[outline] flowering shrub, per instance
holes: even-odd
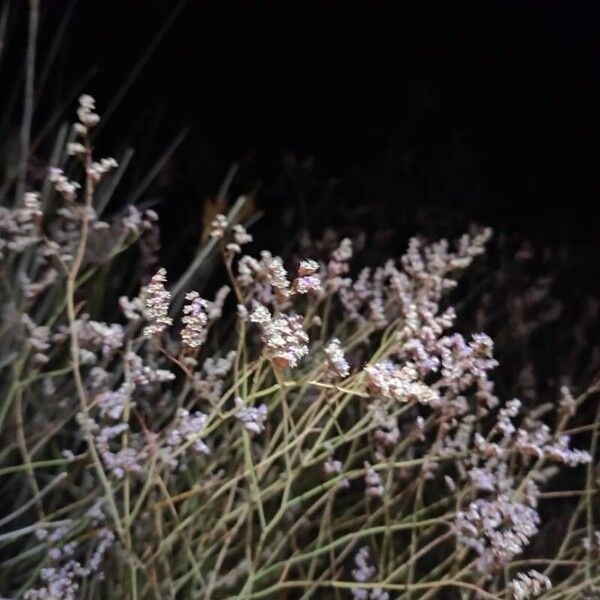
[[[99,119],[92,97],[82,95],[67,164],[50,166],[45,186],[0,209],[2,445],[0,473],[2,490],[0,591],[3,597],[34,599],[117,598],[461,598],[575,598],[593,592],[600,581],[598,514],[597,420],[572,425],[597,399],[595,383],[573,395],[567,388],[550,406],[497,395],[491,374],[497,365],[491,339],[484,333],[461,334],[449,298],[464,273],[485,250],[491,231],[471,230],[455,242],[412,239],[402,259],[353,273],[353,242],[343,238],[327,256],[306,257],[289,265],[269,252],[244,254],[253,238],[237,220],[242,198],[227,215],[218,215],[199,259],[219,252],[230,281],[209,299],[192,288],[199,266],[197,259],[178,281],[155,265],[156,213],[130,205],[124,213],[105,218],[100,197],[118,163],[94,157],[91,134]],[[560,495],[576,499],[559,539],[534,555],[528,550],[544,526],[543,502]],[[583,490],[552,491],[558,473],[572,472],[586,483]]]

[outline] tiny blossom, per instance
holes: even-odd
[[[264,424],[266,420],[268,412],[267,406],[264,403],[256,407],[245,406],[243,401],[240,397],[236,397],[235,402],[237,410],[235,416],[242,424],[245,429],[256,434],[260,434],[264,429]]]
[[[126,209],[127,211],[125,215],[121,220],[121,226],[125,229],[137,234],[138,234],[142,231],[151,231],[155,224],[158,220],[158,216],[156,212],[150,209],[147,210],[142,213],[134,204],[129,204]]]
[[[66,176],[65,177],[61,168],[50,167],[48,171],[49,175],[49,179],[54,185],[54,189],[63,196],[66,200],[71,201],[75,200],[77,192],[82,186],[77,182],[68,180]]]
[[[348,238],[344,238],[337,249],[332,253],[332,259],[340,263],[349,261],[352,257],[353,253],[352,244],[351,240]]]
[[[308,353],[308,336],[302,326],[302,318],[298,315],[283,315],[273,319],[267,309],[261,305],[256,305],[250,316],[250,320],[259,323],[262,328],[262,340],[265,346],[265,355],[281,367],[296,367],[300,359]]]
[[[418,374],[414,366],[409,363],[400,367],[389,361],[384,361],[365,367],[369,384],[375,391],[385,397],[405,402],[416,400],[424,405],[437,401],[439,397],[436,391],[427,385],[417,380]]]
[[[123,328],[120,324],[116,323],[109,324],[88,319],[89,315],[85,314],[75,321],[76,333],[81,345],[86,347],[88,350],[101,353],[104,358],[112,354],[123,346],[124,333]]]
[[[307,293],[319,294],[322,290],[321,284],[321,280],[317,277],[313,276],[302,276],[304,277],[299,277],[294,280],[292,288],[296,293],[301,294],[309,294]]]
[[[67,147],[67,151],[69,155],[82,155],[86,153],[86,150],[82,143],[76,142],[70,142]]]
[[[115,542],[115,535],[111,530],[104,527],[99,530],[98,534],[99,542],[89,561],[89,568],[91,572],[97,572],[99,569],[106,552]]]
[[[574,467],[580,464],[587,464],[591,462],[592,458],[590,454],[586,451],[575,449],[569,449],[570,436],[562,434],[556,442],[546,445],[543,449],[544,454],[549,458],[555,461]]]
[[[122,448],[115,453],[107,451],[101,453],[103,462],[106,466],[118,479],[122,479],[125,473],[138,474],[142,473],[142,467],[140,463],[141,459],[145,458],[145,453],[141,453],[133,448],[129,447],[127,448]]]
[[[80,106],[77,111],[78,117],[82,125],[86,128],[94,127],[99,121],[99,116],[93,112],[95,108],[95,100],[90,95],[84,94],[80,96],[79,101]],[[78,133],[85,130],[78,128]]]
[[[116,391],[105,391],[99,394],[95,400],[99,408],[101,417],[111,419],[115,421],[121,418],[123,412],[128,403],[134,388],[133,383],[125,381]]]
[[[155,383],[161,383],[171,381],[175,378],[175,374],[168,370],[149,366],[144,364],[142,358],[133,352],[127,352],[125,358],[129,371],[129,376],[134,385],[145,386]]]
[[[21,320],[27,331],[27,343],[34,351],[33,357],[35,362],[38,364],[45,364],[49,359],[47,355],[47,351],[50,347],[50,329],[46,326],[36,325],[29,315],[23,313]]]
[[[367,496],[372,497],[382,497],[384,493],[384,489],[380,475],[374,470],[368,462],[365,462],[366,475],[365,476],[366,492]]]
[[[349,271],[348,261],[352,258],[353,253],[351,240],[345,237],[336,250],[332,252],[325,272],[324,281],[325,287],[328,292],[336,292],[348,287],[351,283],[350,279],[341,277]]]
[[[99,182],[106,173],[118,166],[117,162],[113,157],[100,159],[100,162],[93,162],[87,167],[86,171],[89,177],[95,182]]]
[[[567,386],[562,386],[560,389],[560,395],[561,395],[559,403],[560,406],[565,412],[568,416],[572,416],[575,414],[577,405],[575,400],[570,390]]]
[[[315,274],[319,269],[319,264],[315,261],[311,259],[301,260],[298,269],[298,276],[303,277]]]
[[[150,324],[145,327],[143,333],[144,337],[152,337],[163,332],[167,326],[172,325],[172,320],[168,315],[168,311],[171,294],[166,289],[164,285],[166,281],[166,270],[161,267],[152,278],[146,289],[145,296],[144,316]]]
[[[298,276],[294,281],[292,287],[295,292],[301,294],[313,293],[317,294],[322,291],[320,278],[313,275],[319,270],[319,264],[313,260],[301,260],[298,270]]]
[[[229,286],[225,285],[220,288],[216,294],[214,300],[208,304],[208,318],[209,322],[217,321],[222,315],[224,305],[227,298],[231,290]]]
[[[195,374],[194,385],[199,398],[214,403],[218,401],[222,395],[225,379],[233,367],[236,355],[236,352],[232,350],[224,357],[216,358],[210,357],[205,360],[202,366],[201,372]]]
[[[287,272],[284,267],[282,259],[279,257],[273,257],[267,261],[266,268],[267,266],[267,280],[273,288],[275,288],[276,292],[284,296],[288,296],[290,284],[287,277]]]
[[[100,427],[98,423],[91,418],[87,418],[79,412],[76,417],[78,422],[83,428],[88,430],[93,436],[103,462],[107,469],[109,469],[114,476],[120,479],[127,473],[138,474],[142,472],[141,462],[146,459],[147,455],[143,450],[138,450],[133,447],[122,447],[116,452],[111,451],[111,440],[120,436],[129,429],[127,423],[121,423],[111,426]]]
[[[225,248],[228,254],[227,256],[230,257],[233,255],[242,253],[241,252],[241,248],[238,243],[231,242],[226,244]]]
[[[210,237],[214,239],[221,239],[223,238],[228,225],[227,218],[222,214],[218,214],[215,218],[211,223]]]
[[[493,492],[495,489],[496,480],[493,474],[484,468],[471,468],[468,473],[471,483],[476,490],[480,490]]]
[[[167,440],[167,444],[173,448],[177,448],[186,442],[191,442],[196,452],[203,454],[209,454],[210,450],[201,438],[208,420],[208,416],[200,411],[197,411],[191,414],[187,409],[181,408],[177,410],[177,425],[170,433]]]
[[[510,582],[509,586],[511,589],[514,600],[525,600],[539,596],[545,591],[550,590],[552,586],[550,579],[544,575],[535,570],[530,570],[526,573],[518,573],[515,579]]]
[[[115,534],[107,528],[101,528],[97,534],[98,543],[85,566],[72,558],[78,546],[74,541],[60,547],[51,547],[48,551],[48,557],[55,563],[64,562],[50,567],[45,567],[40,570],[39,576],[42,583],[41,587],[31,589],[26,591],[22,597],[26,600],[75,600],[80,597],[79,591],[80,587],[79,580],[84,580],[97,572],[101,577],[99,570],[105,555],[109,548],[115,544]],[[58,528],[55,533],[60,532],[61,536],[44,536],[38,539],[44,539],[51,544],[58,544],[69,531],[64,528]]]
[[[184,315],[182,322],[185,326],[181,332],[182,343],[189,348],[196,349],[203,345],[206,339],[207,327],[208,321],[207,310],[209,306],[209,302],[203,299],[199,295],[197,291],[188,292],[185,297],[188,303],[183,309]]]
[[[75,460],[75,456],[73,452],[71,450],[67,449],[64,449],[62,453],[63,457],[69,461],[69,462],[73,462]]]
[[[361,583],[368,582],[376,574],[376,568],[370,564],[370,554],[368,546],[365,546],[360,548],[355,556],[354,563],[355,561],[356,568],[352,570],[352,575],[354,580]]]
[[[383,456],[385,448],[392,447],[400,440],[400,430],[398,426],[397,418],[392,414],[390,414],[390,408],[389,403],[379,399],[375,399],[369,403],[368,410],[370,414],[372,425],[376,427],[374,434],[374,439],[376,443],[376,448],[379,455]]]
[[[23,206],[12,209],[0,206],[0,259],[4,258],[3,248],[19,254],[28,248],[37,244],[42,240],[40,233],[39,221],[42,214],[38,194],[34,192],[24,193]],[[28,275],[24,272],[19,274],[23,287],[31,284],[27,276]]]
[[[240,285],[245,288],[256,282],[257,276],[261,269],[261,263],[253,257],[248,255],[244,255],[239,260],[237,268],[237,280]]]
[[[596,548],[600,550],[600,531],[595,531],[593,540],[586,536],[582,540],[582,544],[584,548],[588,552],[592,550],[592,544],[594,544]]]
[[[485,572],[494,566],[503,565],[522,552],[533,536],[537,533],[540,520],[538,513],[534,508],[511,499],[508,494],[503,493],[490,499],[479,499],[472,502],[466,510],[457,513],[455,524],[459,541],[475,550],[480,556],[477,562],[478,569]]]
[[[504,407],[499,410],[497,423],[496,426],[500,432],[506,437],[512,435],[516,430],[512,420],[514,418],[518,415],[522,405],[519,399],[512,399],[506,403]]]
[[[241,224],[237,224],[232,227],[234,239],[235,243],[240,247],[253,241],[252,235],[248,234],[245,228]]]
[[[341,461],[332,459],[334,458],[329,457],[325,462],[323,468],[325,474],[330,476],[333,475],[340,474],[342,470],[342,465]]]
[[[253,310],[249,316],[250,321],[261,324],[265,324],[270,323],[272,319],[271,315],[269,311],[265,306],[258,303],[255,303]]]
[[[368,546],[365,546],[360,548],[355,556],[354,560],[356,567],[352,571],[352,578],[358,583],[364,583],[368,582],[373,578],[377,571],[375,567],[370,564],[370,554]],[[369,593],[369,590],[360,588],[351,588],[352,596],[354,600],[389,600],[389,594],[378,587],[373,589]]]
[[[350,374],[350,367],[344,356],[343,352],[341,348],[341,343],[339,339],[333,338],[325,348],[325,352],[327,357],[327,373],[332,377],[338,379],[345,379]]]
[[[43,215],[39,198],[39,194],[36,192],[26,192],[24,195],[24,205],[26,212],[24,216],[24,220],[28,220],[34,217],[40,217]]]
[[[119,299],[119,305],[124,315],[127,319],[131,321],[135,321],[142,318],[142,316],[144,309],[144,303],[142,298],[138,297],[131,299],[131,300],[125,296],[121,296]]]
[[[79,577],[84,577],[88,575],[77,561],[69,561],[64,567],[60,568],[53,567],[43,568],[40,571],[40,578],[43,583],[42,587],[26,591],[23,597],[26,600],[76,600],[79,587],[79,583],[75,580]]]

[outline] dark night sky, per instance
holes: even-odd
[[[481,215],[506,228],[533,228],[568,239],[595,239],[599,221],[594,209],[599,190],[597,160],[600,48],[595,1],[422,1],[391,3],[353,2],[290,3],[286,2],[209,2],[188,1],[114,116],[106,136],[127,134],[138,147],[159,149],[186,124],[192,129],[175,162],[182,190],[214,191],[231,161],[246,160],[259,178],[268,178],[277,167],[283,150],[314,159],[319,173],[353,182],[370,181],[361,192],[388,195],[405,190],[424,201],[454,207],[465,203],[481,208]],[[124,1],[77,2],[59,63],[56,90],[65,89],[93,64],[100,69],[87,88],[97,99],[101,111],[175,7],[175,2]],[[50,38],[67,0],[47,0],[46,40]],[[157,114],[161,121],[155,130],[148,125]]]

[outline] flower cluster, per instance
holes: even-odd
[[[370,581],[375,575],[377,571],[375,567],[370,564],[370,552],[368,546],[362,546],[355,555],[354,561],[356,566],[352,571],[352,578],[358,583],[365,583]],[[371,591],[359,588],[352,588],[351,592],[354,600],[389,600],[389,594],[380,588],[374,588]]]
[[[143,313],[145,318],[149,323],[144,329],[143,336],[150,337],[158,335],[163,332],[166,328],[172,324],[172,318],[168,316],[169,305],[171,296],[169,291],[165,288],[164,284],[166,281],[166,269],[160,268],[153,276],[149,284],[145,290],[145,297]]]
[[[49,180],[54,184],[54,188],[58,193],[62,195],[65,200],[74,201],[76,198],[77,193],[81,186],[78,182],[69,180],[64,174],[62,169],[55,167],[51,167],[49,170]]]
[[[246,406],[240,397],[236,397],[235,404],[237,409],[236,413],[236,417],[242,424],[245,429],[250,432],[255,434],[259,434],[264,430],[264,426],[268,413],[267,405],[261,404],[257,407]]]
[[[66,527],[55,530],[54,535],[47,536],[45,530],[39,530],[35,533],[44,533],[39,539],[43,539],[51,545],[48,555],[52,561],[59,564],[42,568],[40,572],[41,587],[27,590],[23,596],[25,600],[75,600],[79,599],[80,581],[84,580],[94,573],[98,573],[105,555],[115,543],[115,537],[112,531],[106,528],[100,529],[97,534],[98,543],[85,566],[73,558],[78,545],[74,542],[70,542],[59,547],[60,537],[56,535],[59,531],[63,535],[67,533]]]
[[[38,226],[39,221],[42,216],[38,193],[30,192],[25,194],[23,205],[22,207],[11,209],[0,206],[0,259],[3,259],[6,251],[14,253],[20,253],[39,242],[41,238]]]
[[[366,473],[365,477],[366,493],[367,497],[382,497],[385,490],[380,476],[372,467],[368,462],[365,462],[365,467]]]
[[[350,374],[350,367],[344,356],[339,339],[333,338],[327,345],[325,348],[325,352],[327,359],[326,365],[328,375],[333,379],[345,379]]]
[[[210,449],[203,440],[202,437],[208,419],[207,415],[199,411],[191,413],[186,409],[180,408],[177,412],[177,424],[170,432],[167,439],[167,445],[173,449],[177,449],[185,443],[191,444],[196,452],[202,454],[210,454]]]
[[[292,287],[293,291],[299,294],[305,294],[309,293],[318,294],[322,291],[320,278],[315,275],[320,267],[317,262],[313,260],[301,260],[298,270],[298,277],[293,282]]]
[[[439,397],[434,389],[419,380],[417,371],[413,364],[409,363],[399,366],[390,361],[384,361],[365,367],[369,384],[374,392],[386,398],[407,402],[415,400],[423,404],[428,404],[436,401]]]
[[[185,297],[188,303],[183,309],[184,315],[181,322],[185,325],[181,332],[182,343],[189,348],[196,349],[203,345],[206,338],[208,320],[207,311],[209,307],[209,302],[201,298],[197,292],[193,291],[187,293]]]
[[[303,319],[298,315],[283,315],[273,318],[265,306],[257,304],[250,316],[251,321],[260,324],[262,331],[262,338],[265,348],[265,355],[279,367],[284,368],[289,367],[293,368],[297,366],[300,359],[308,354],[308,336],[303,327]]]
[[[516,577],[510,584],[513,596],[515,600],[525,600],[539,596],[545,591],[551,589],[552,585],[550,579],[546,576],[534,570],[530,570],[526,573],[519,573]]]
[[[456,518],[456,527],[459,540],[466,545],[474,549],[479,555],[478,568],[483,572],[505,564],[521,553],[538,530],[540,519],[536,510],[532,507],[514,500],[507,494],[501,494],[491,499],[479,499],[469,504],[467,510],[459,512]]]
[[[78,134],[85,134],[89,128],[95,127],[98,123],[100,119],[99,115],[94,112],[95,108],[95,100],[90,95],[84,94],[79,97],[79,103],[80,105],[77,111],[77,115],[79,119],[80,123],[75,126],[75,128]]]

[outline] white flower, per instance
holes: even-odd
[[[210,237],[214,239],[221,239],[223,238],[228,225],[226,217],[222,214],[218,214],[215,218],[211,223]]]
[[[95,102],[93,98],[86,94],[80,95],[79,102],[80,105],[77,111],[77,114],[82,126],[86,128],[94,127],[98,123],[100,119],[99,115],[93,112],[95,109]],[[83,132],[83,129],[79,128],[77,133]]]

